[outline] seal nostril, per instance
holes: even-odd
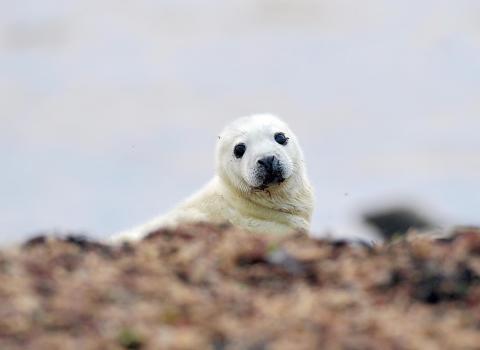
[[[268,169],[271,169],[273,166],[275,160],[275,156],[267,156],[269,157],[265,157],[259,160],[258,159],[258,164],[262,165],[263,166]]]

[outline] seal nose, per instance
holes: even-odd
[[[258,164],[262,165],[265,168],[266,172],[270,174],[273,173],[274,163],[276,159],[275,156],[268,156],[258,160]]]
[[[257,163],[264,168],[265,172],[263,180],[263,185],[268,185],[274,183],[281,183],[284,179],[282,173],[282,168],[279,160],[274,156],[268,156],[258,160]]]

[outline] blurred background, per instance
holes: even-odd
[[[312,230],[317,234],[360,235],[367,232],[358,219],[362,213],[394,204],[405,204],[427,213],[443,224],[480,224],[480,2],[474,0],[370,1],[342,0],[211,0],[205,1],[183,0],[46,0],[0,1],[0,243],[18,241],[37,232],[51,229],[81,231],[100,237],[133,226],[167,210],[209,180],[213,173],[213,151],[217,133],[233,118],[257,112],[274,112],[291,124],[301,140],[318,200]]]

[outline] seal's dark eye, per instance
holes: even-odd
[[[244,154],[246,151],[246,145],[242,143],[237,145],[236,145],[234,149],[234,154],[236,158],[242,158]]]
[[[286,137],[285,134],[280,132],[281,133],[276,133],[274,137],[275,137],[275,141],[281,145],[286,145],[288,142],[289,138]]]

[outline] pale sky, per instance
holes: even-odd
[[[361,212],[390,203],[413,203],[445,224],[480,224],[480,1],[358,1],[264,0],[154,1],[34,0],[18,2],[0,0],[0,190],[0,242],[17,241],[37,232],[55,230],[82,231],[100,237],[130,227],[165,211],[209,180],[213,173],[213,151],[217,133],[231,120],[249,113],[272,112],[283,117],[300,136],[317,199],[312,231],[355,235],[363,229],[355,222]]]

